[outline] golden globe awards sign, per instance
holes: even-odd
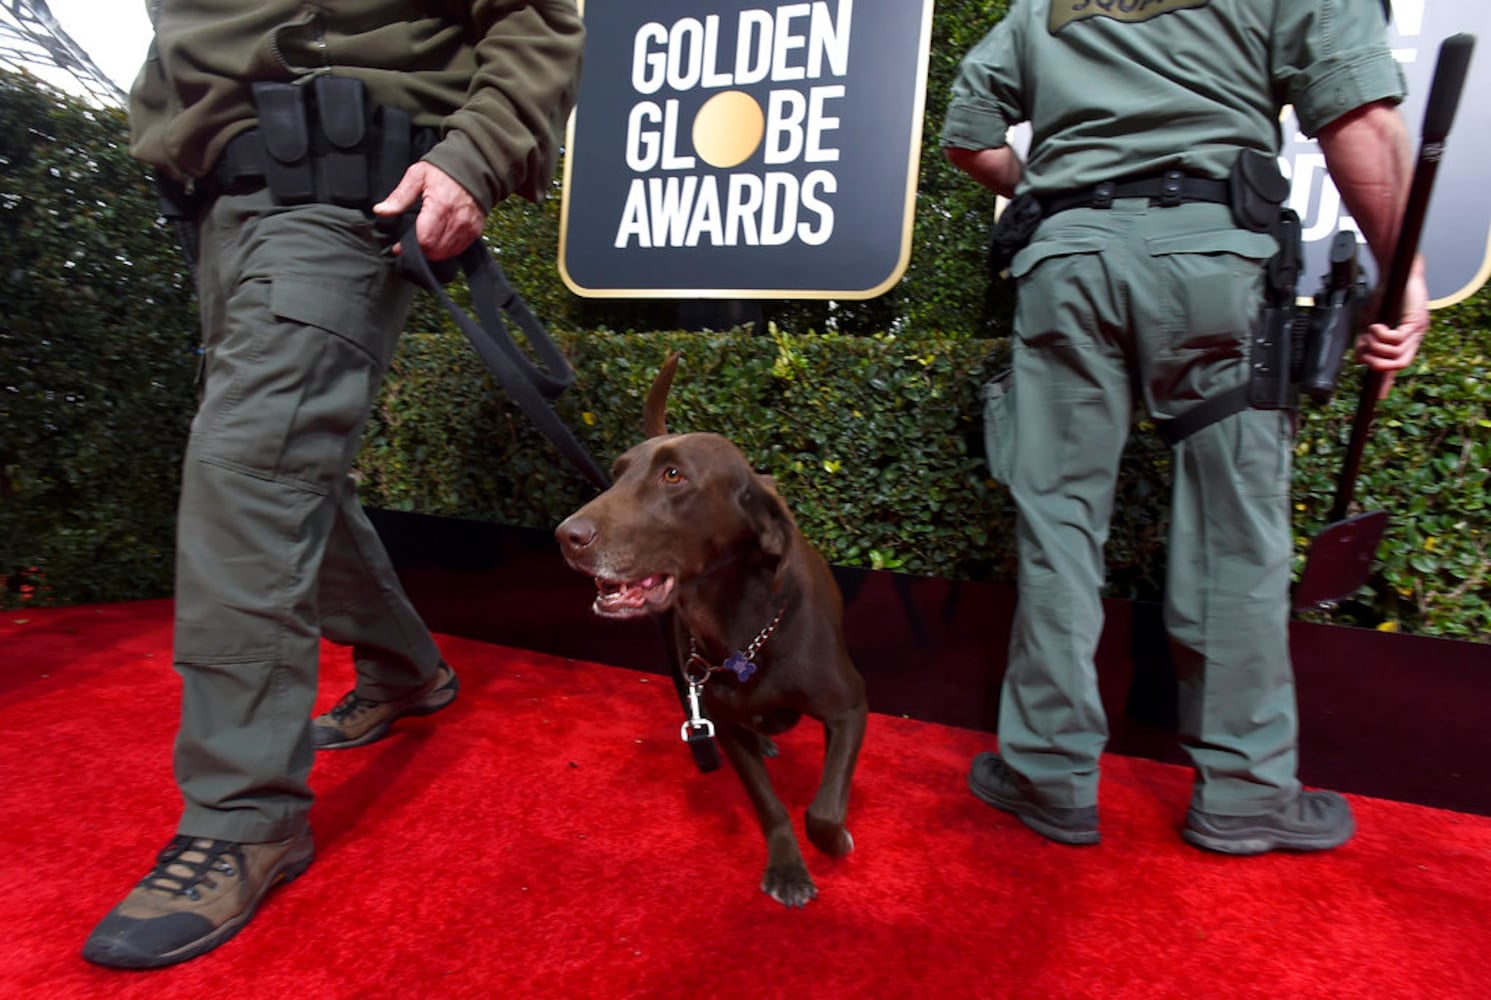
[[[909,260],[932,4],[929,0],[821,0],[775,4],[761,0],[587,0],[582,7],[588,36],[577,109],[570,122],[560,237],[560,272],[567,285],[580,296],[714,298],[869,298],[897,283]]]

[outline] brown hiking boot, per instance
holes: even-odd
[[[185,961],[221,945],[247,924],[270,889],[305,872],[315,852],[308,828],[296,836],[270,843],[242,843],[177,835],[158,856],[155,868],[97,925],[84,944],[81,956],[97,965],[121,968],[153,968]]]
[[[361,697],[354,690],[347,693],[333,708],[314,719],[312,724],[314,745],[317,750],[352,748],[368,744],[384,737],[393,722],[402,717],[428,715],[443,709],[453,701],[459,688],[458,679],[449,665],[441,661],[433,679],[404,697],[385,701],[377,701]]]

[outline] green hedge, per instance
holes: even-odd
[[[999,549],[989,544],[1008,517],[1003,497],[985,485],[976,394],[990,367],[989,343],[965,340],[936,345],[884,337],[757,335],[742,333],[591,334],[562,338],[580,374],[577,384],[557,404],[560,412],[603,465],[641,438],[641,402],[667,351],[677,348],[684,356],[669,401],[669,429],[716,431],[734,439],[756,466],[773,474],[806,531],[834,562],[932,575],[988,576]],[[360,460],[364,502],[383,507],[549,528],[594,491],[498,392],[468,344],[447,334],[406,336],[387,389],[368,430]]]
[[[6,581],[5,600],[90,601],[168,593],[171,576],[172,529],[179,465],[191,409],[197,353],[194,310],[180,255],[157,217],[147,176],[124,150],[122,115],[90,110],[16,76],[0,74],[0,577]]]
[[[1491,298],[1485,288],[1468,302],[1437,313],[1418,362],[1399,378],[1388,399],[1378,403],[1373,435],[1365,452],[1355,497],[1362,510],[1385,509],[1391,513],[1390,528],[1378,552],[1379,564],[1369,595],[1345,610],[1348,618],[1389,628],[1482,640],[1491,639],[1491,514],[1486,503],[1491,481]],[[1359,385],[1359,367],[1325,419],[1307,419],[1298,438],[1295,483],[1299,550],[1327,519],[1347,443]]]
[[[794,335],[774,330],[768,338],[742,332],[622,334],[601,331],[560,337],[581,375],[557,407],[592,454],[607,462],[639,439],[642,400],[662,359],[675,348],[685,356],[670,399],[670,430],[713,430],[735,439],[757,467],[774,475],[804,530],[834,563],[958,578],[1013,581],[1012,517],[1006,492],[986,479],[977,393],[1007,353],[1001,340]],[[1378,409],[1378,426],[1356,488],[1363,507],[1388,509],[1393,515],[1372,587],[1336,613],[1335,620],[1422,633],[1485,640],[1491,637],[1491,574],[1486,556],[1491,370],[1484,329],[1457,333],[1442,316],[1435,323],[1433,346]],[[592,490],[500,394],[467,343],[450,334],[407,335],[359,458],[365,503],[399,509],[549,529]],[[1152,600],[1162,589],[1169,450],[1141,423],[1125,456],[1108,551],[1110,594]],[[1360,375],[1353,370],[1330,408],[1304,412],[1297,448],[1295,486],[1298,563],[1327,518],[1353,414]],[[1485,314],[1484,292],[1479,303],[1452,313]]]

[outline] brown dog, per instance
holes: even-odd
[[[844,825],[852,774],[865,731],[867,710],[863,680],[849,658],[842,628],[842,598],[826,562],[801,534],[769,477],[755,473],[741,452],[726,438],[708,433],[668,434],[665,424],[665,401],[677,362],[676,352],[667,359],[648,395],[643,415],[647,438],[613,463],[614,485],[561,523],[555,533],[569,566],[597,579],[596,614],[625,619],[671,609],[680,669],[698,691],[726,753],[754,805],[768,848],[762,890],[788,906],[801,906],[817,894],[794,835],[792,821],[770,783],[762,754],[775,752],[769,737],[793,727],[803,714],[821,721],[825,731],[825,758],[820,787],[806,814],[807,839],[830,856],[847,855],[854,843]]]

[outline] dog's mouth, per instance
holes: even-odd
[[[666,609],[673,594],[676,579],[673,575],[655,574],[631,581],[619,581],[596,577],[597,595],[593,604],[593,611],[601,617],[614,618],[631,618]]]

